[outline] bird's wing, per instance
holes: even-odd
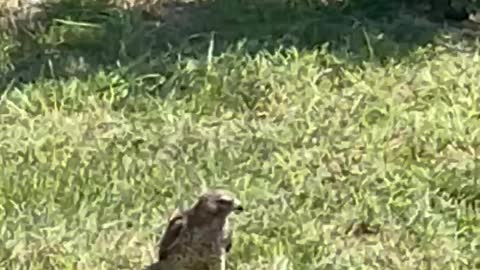
[[[184,214],[177,210],[175,210],[169,220],[167,227],[159,245],[159,260],[165,259],[168,255],[170,250],[176,243],[179,236],[185,228],[186,224],[186,218]]]

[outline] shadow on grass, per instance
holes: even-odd
[[[158,4],[148,12],[140,7],[122,9],[94,0],[62,0],[57,3],[46,6],[41,22],[35,25],[14,22],[18,26],[10,29],[8,34],[2,36],[4,65],[3,71],[7,75],[0,78],[0,89],[4,89],[9,85],[32,82],[47,78],[66,78],[74,76],[83,78],[100,70],[111,70],[123,67],[124,74],[145,74],[165,71],[165,65],[174,64],[179,55],[197,57],[206,55],[212,36],[215,43],[215,55],[244,39],[244,49],[253,54],[261,50],[273,50],[293,46],[299,49],[313,49],[328,42],[333,53],[350,61],[383,60],[403,58],[418,47],[433,42],[443,25],[432,23],[418,16],[419,11],[395,1],[380,1],[374,5],[367,1],[357,1],[355,5],[345,6],[315,6],[304,4],[288,5],[281,1],[219,0],[202,4],[168,3]]]

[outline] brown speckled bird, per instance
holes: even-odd
[[[230,251],[232,244],[232,231],[227,217],[233,212],[243,211],[243,207],[233,194],[225,190],[215,189],[202,194],[192,208],[182,212],[177,210],[172,215],[159,245],[159,260],[147,269],[152,270],[225,270],[225,255]]]

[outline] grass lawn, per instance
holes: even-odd
[[[12,22],[17,26],[0,32],[0,233],[0,270],[140,269],[156,259],[155,243],[174,207],[188,207],[202,190],[210,186],[231,189],[246,204],[246,213],[233,217],[237,228],[227,268],[240,270],[283,269],[480,269],[480,159],[480,52],[477,39],[460,28],[431,22],[414,11],[386,1],[368,5],[359,0],[342,8],[320,7],[316,1],[287,1],[220,0],[194,4],[170,3],[144,11],[113,8],[96,1],[79,0],[52,4],[40,23]]]

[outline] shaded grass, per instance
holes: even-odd
[[[237,21],[219,28],[228,30],[194,40],[172,32],[168,41],[178,47],[168,48],[146,21],[136,22],[140,17],[112,11],[106,18],[121,17],[125,24],[90,13],[92,9],[82,8],[75,17],[65,9],[64,19],[94,23],[92,27],[55,22],[32,36],[29,42],[18,42],[19,35],[5,33],[0,44],[4,49],[2,69],[8,74],[0,105],[0,267],[7,269],[137,269],[154,260],[154,240],[174,207],[189,205],[203,187],[219,186],[231,189],[246,203],[248,212],[236,218],[238,230],[229,263],[230,269],[473,269],[479,268],[478,185],[478,104],[479,52],[476,44],[460,40],[451,44],[456,50],[428,42],[423,47],[387,38],[388,45],[364,37],[374,34],[354,28],[337,40],[314,34],[331,32],[329,26],[306,27],[316,11],[299,9],[290,24],[284,23],[272,13],[264,28],[252,31],[253,24],[234,27]],[[382,23],[365,19],[364,23],[400,36],[405,32],[400,19]],[[291,43],[279,32],[290,28]],[[39,58],[18,57],[23,53],[39,54]],[[224,7],[229,11],[242,13],[238,6]],[[265,35],[267,27],[277,30],[279,34]],[[11,81],[21,75],[25,82]],[[247,38],[235,41],[230,35]]]
[[[326,7],[316,3],[306,4],[300,1],[265,1],[259,2],[239,1],[207,1],[202,4],[186,4],[179,1],[158,1],[148,9],[141,6],[127,10],[108,5],[107,1],[77,0],[50,1],[43,15],[37,15],[44,20],[37,26],[23,22],[15,22],[10,34],[2,38],[6,39],[3,51],[5,62],[0,69],[7,74],[0,79],[0,83],[4,88],[13,80],[22,83],[35,81],[40,78],[67,78],[74,75],[83,78],[102,70],[117,70],[119,65],[129,73],[134,72],[139,75],[156,71],[168,74],[165,65],[175,65],[179,54],[185,57],[199,58],[207,52],[212,33],[216,34],[213,54],[217,55],[244,40],[247,52],[254,54],[263,50],[271,52],[291,46],[301,49],[317,49],[327,42],[332,45],[332,51],[337,57],[351,61],[400,59],[406,57],[420,45],[443,42],[440,34],[447,33],[441,24],[431,23],[422,16],[419,8],[403,5],[399,2],[385,1],[372,5],[360,1],[355,5]],[[457,39],[458,33],[452,36]]]

